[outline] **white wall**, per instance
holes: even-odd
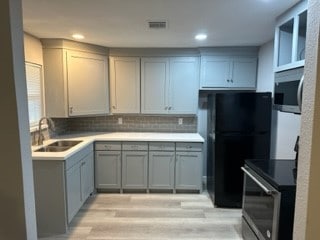
[[[43,56],[42,45],[39,39],[36,38],[32,36],[27,33],[25,33],[24,36],[24,47],[25,61],[41,65],[43,66]]]
[[[272,130],[271,157],[279,159],[294,159],[295,157],[294,147],[296,138],[299,134],[300,128],[300,115],[296,115],[291,113],[286,113],[277,111],[273,111]],[[274,47],[273,40],[260,47],[259,53],[259,62],[258,66],[257,87],[257,91],[260,92],[269,91],[273,92],[274,77],[273,68],[273,55]]]

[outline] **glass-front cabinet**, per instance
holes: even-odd
[[[305,54],[306,35],[307,19],[307,1],[302,1],[290,9],[282,15],[277,19],[277,23],[275,31],[275,41],[274,64],[274,71],[277,72],[298,67],[304,66]]]

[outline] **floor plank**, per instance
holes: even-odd
[[[237,240],[241,239],[241,211],[238,209],[223,209],[214,207],[207,193],[199,194],[97,194],[89,198],[70,224],[70,228],[67,234],[60,235],[47,238],[39,238],[42,240],[66,239],[71,240],[134,240],[167,240],[171,239],[180,240]]]

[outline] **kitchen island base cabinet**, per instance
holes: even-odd
[[[50,160],[46,159],[33,161],[34,182],[35,192],[35,199],[38,236],[41,237],[66,233],[68,229],[68,225],[74,216],[78,211],[89,196],[94,191],[93,166],[93,149],[92,144],[64,160]]]

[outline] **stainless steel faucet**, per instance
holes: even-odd
[[[52,130],[53,131],[55,130],[55,126],[54,123],[51,118],[46,117],[42,117],[42,119],[41,117],[39,121],[38,132],[38,140],[37,144],[40,145],[42,145],[44,140],[44,136],[42,132],[42,124],[43,120],[46,120],[47,122],[48,128]]]

